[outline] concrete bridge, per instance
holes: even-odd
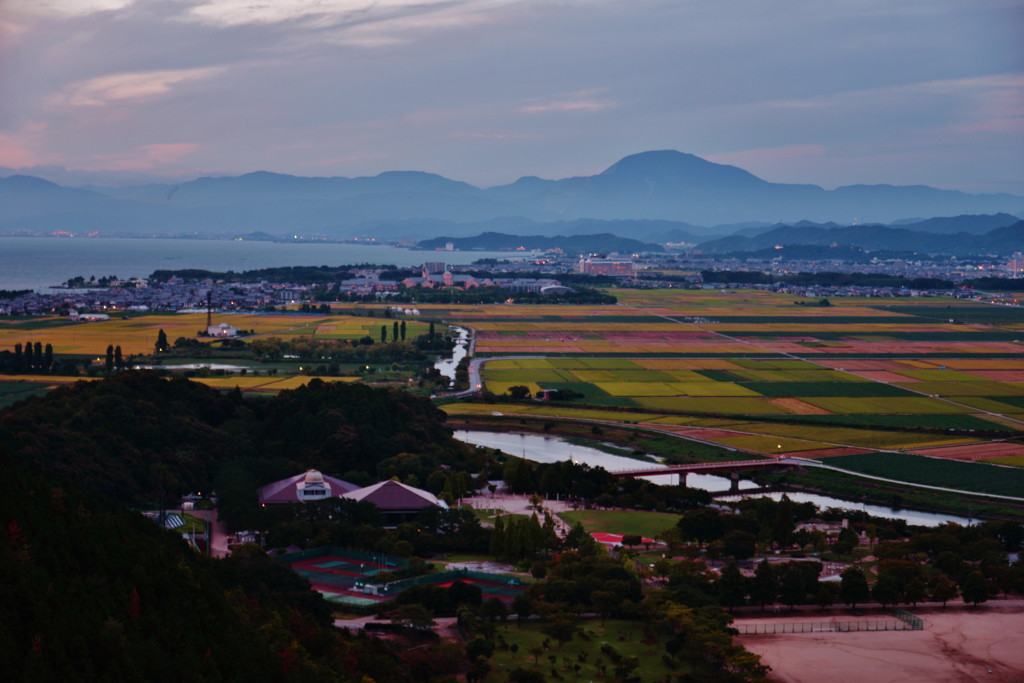
[[[716,474],[729,473],[732,482],[730,491],[739,491],[739,470],[765,469],[763,470],[794,469],[800,466],[798,462],[770,459],[758,459],[760,460],[716,462],[698,463],[675,465],[664,465],[609,471],[618,478],[640,477],[679,474],[681,486],[686,486],[686,474]]]

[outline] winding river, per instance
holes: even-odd
[[[439,357],[433,366],[438,369],[442,376],[447,377],[454,382],[456,369],[458,365],[466,356],[468,352],[469,334],[469,330],[459,327],[453,328],[457,332],[456,343],[451,358]]]
[[[594,448],[572,444],[558,437],[470,430],[455,430],[455,438],[472,444],[499,449],[508,454],[537,462],[551,463],[570,460],[611,470],[636,468],[639,460],[610,454]],[[932,527],[951,521],[964,525],[969,521],[959,516],[892,508],[871,504],[863,505],[825,495],[797,492],[787,492],[788,497],[795,502],[811,502],[823,509],[836,508],[850,511],[853,518],[865,511],[873,516],[904,520],[911,524]],[[730,490],[730,480],[725,477],[701,474],[689,474],[686,481],[687,486],[717,492]],[[678,485],[678,475],[658,475],[646,478],[654,483],[665,485]],[[740,480],[740,490],[758,488],[754,481]],[[744,496],[740,494],[718,498],[720,502],[736,501]],[[767,495],[777,500],[782,497],[783,493],[772,493]]]

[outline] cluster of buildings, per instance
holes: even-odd
[[[391,528],[413,519],[424,509],[430,507],[447,509],[448,505],[429,492],[392,480],[387,480],[363,488],[333,477],[327,476],[316,470],[309,470],[302,474],[263,486],[257,490],[258,500],[262,506],[325,500],[333,497],[371,503],[379,508],[384,517],[384,528]]]
[[[325,288],[332,299],[350,296],[384,298],[396,294],[401,287],[459,287],[465,289],[486,286],[504,287],[511,292],[533,292],[555,294],[572,291],[555,279],[516,278],[512,277],[478,278],[471,275],[451,273],[444,263],[427,263],[420,277],[411,277],[401,281],[381,279],[382,270],[353,270],[351,277],[325,286],[263,281],[252,283],[233,282],[209,279],[188,282],[174,275],[165,282],[151,282],[144,279],[110,280],[105,287],[87,288],[52,287],[49,292],[27,292],[11,299],[0,299],[0,315],[20,315],[65,314],[73,311],[82,322],[106,319],[119,312],[206,312],[208,301],[214,309],[225,311],[249,311],[309,300],[316,288]]]
[[[170,311],[177,312],[206,311],[208,294],[213,306],[220,310],[251,310],[263,308],[279,300],[280,292],[285,291],[287,285],[268,283],[229,283],[207,280],[197,283],[186,283],[179,278],[172,278],[167,283],[150,283],[143,280],[112,282],[102,289],[52,288],[50,292],[29,292],[13,299],[0,302],[0,314],[51,314],[75,310],[111,315],[120,312]]]
[[[407,278],[401,282],[406,288],[421,287],[428,288],[443,287],[456,287],[464,289],[497,286],[513,292],[534,292],[544,294],[562,294],[573,290],[562,285],[558,280],[542,278],[478,278],[470,274],[455,274],[444,268],[444,263],[429,263],[424,266],[421,276]],[[431,268],[441,266],[440,272]]]
[[[578,268],[578,272],[582,274],[632,278],[636,268],[632,257],[615,254],[611,254],[604,258],[580,258]]]

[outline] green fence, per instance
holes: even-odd
[[[330,546],[325,546],[278,556],[280,561],[289,565],[307,560],[330,556],[359,562],[379,564],[398,570],[408,570],[409,563],[407,558],[395,556]]]
[[[893,616],[904,622],[913,630],[924,630],[924,624],[922,619],[910,613],[896,607],[893,607]]]
[[[354,585],[356,581],[355,577],[336,575],[331,573],[305,569],[293,569],[296,573],[314,583],[331,586],[338,589],[347,590],[351,589]]]

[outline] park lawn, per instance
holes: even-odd
[[[588,533],[600,532],[616,534],[638,534],[647,538],[653,538],[662,531],[676,524],[680,516],[676,514],[644,511],[594,510],[558,513],[567,524],[574,525],[580,521]]]
[[[555,667],[563,680],[581,682],[616,680],[613,671],[615,666],[599,651],[602,644],[612,645],[622,656],[637,656],[640,664],[634,675],[645,683],[650,683],[671,673],[684,674],[693,670],[683,662],[673,672],[661,660],[667,638],[663,633],[652,649],[640,642],[642,635],[642,622],[608,619],[603,627],[599,618],[577,621],[591,640],[586,641],[577,636],[563,645],[560,652],[558,642],[550,638],[550,649],[540,655],[538,665],[528,651],[531,647],[542,643],[548,637],[542,633],[544,623],[526,623],[521,627],[512,623],[497,632],[509,644],[518,643],[518,652],[496,648],[491,660],[492,667],[491,679],[504,682],[507,672],[519,667],[543,673],[546,680],[554,680],[550,673]],[[598,659],[603,660],[607,668],[607,675],[603,677],[595,665]],[[579,663],[581,667],[578,676],[571,667]],[[551,655],[557,657],[554,666],[549,659]],[[579,654],[586,657],[586,662],[579,662]],[[571,660],[567,668],[563,657]]]

